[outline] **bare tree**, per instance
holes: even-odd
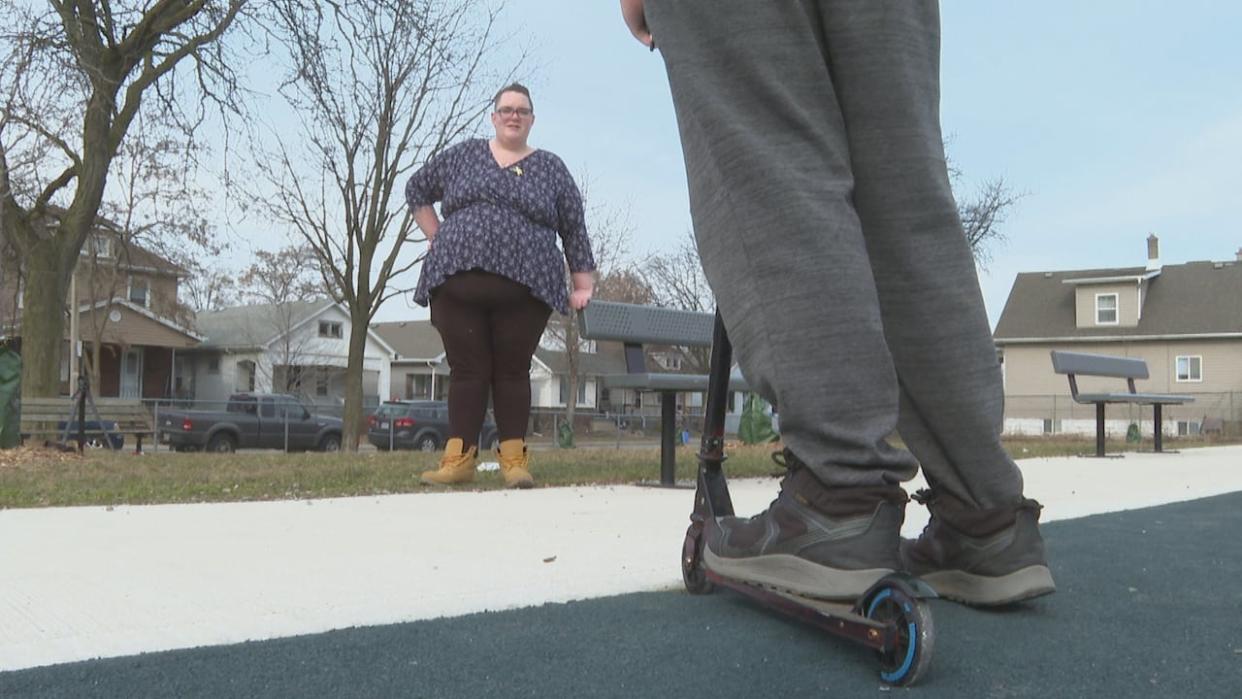
[[[992,247],[1005,243],[1007,237],[1001,227],[1009,211],[1024,196],[1011,190],[1001,177],[984,182],[978,189],[973,197],[966,199],[958,198],[959,214],[966,237],[970,245],[977,265],[985,269],[992,259]]]
[[[1003,177],[988,179],[978,186],[971,197],[962,194],[964,174],[947,153],[951,139],[945,141],[946,163],[962,226],[977,265],[985,269],[992,259],[992,248],[1003,243],[1008,239],[1001,226],[1009,212],[1025,194],[1015,192],[1008,186]]]
[[[217,311],[235,303],[238,299],[237,281],[231,273],[226,270],[207,265],[198,260],[188,260],[179,264],[187,270],[188,275],[181,283],[179,289],[183,294],[187,306],[195,313]]]
[[[289,73],[279,92],[301,116],[301,143],[294,145],[278,133],[266,184],[275,195],[260,197],[272,217],[296,230],[315,252],[326,287],[349,310],[351,321],[345,402],[345,449],[357,450],[362,410],[363,357],[369,324],[383,301],[408,290],[393,283],[419,261],[405,249],[406,243],[422,239],[401,197],[402,187],[413,169],[443,148],[472,132],[489,106],[492,93],[508,76],[494,76],[487,67],[499,42],[494,32],[498,9],[487,9],[481,0],[369,0],[343,1],[275,0],[270,3],[273,31],[289,52]]]
[[[100,0],[76,2],[51,1],[44,9],[30,2],[0,4],[0,88],[0,221],[21,255],[25,284],[22,327],[24,396],[45,396],[57,394],[69,281],[88,235],[97,224],[117,154],[124,147],[140,114],[168,135],[194,146],[193,134],[204,118],[208,104],[236,106],[236,84],[222,36],[234,23],[247,0]],[[190,100],[188,95],[204,96],[208,99]]]
[[[595,291],[594,298],[602,300],[641,305],[656,305],[656,295],[651,285],[642,273],[641,269],[634,265],[626,266],[601,275]]]

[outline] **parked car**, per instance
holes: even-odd
[[[282,394],[239,393],[229,397],[226,409],[222,411],[198,410],[161,410],[159,416],[159,440],[177,451],[198,450],[229,452],[242,448],[336,451],[340,449],[342,436],[342,420],[336,417],[312,414],[296,396]]]
[[[109,442],[113,450],[121,450],[124,446],[124,437],[118,430],[117,421],[104,421],[88,420],[82,423],[85,434],[85,446],[91,448],[104,448]],[[58,421],[57,430],[62,434],[67,433],[69,442],[73,442],[77,439],[78,429],[78,422],[75,420],[71,422]],[[105,434],[108,442],[105,442]]]
[[[368,436],[370,443],[380,450],[397,449],[415,449],[423,451],[434,451],[443,447],[449,432],[448,407],[446,401],[414,400],[410,401],[388,401],[381,404],[369,419]],[[478,443],[480,452],[495,450],[498,445],[498,430],[490,418],[485,420]]]

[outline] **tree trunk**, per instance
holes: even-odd
[[[363,417],[363,391],[362,382],[367,334],[367,324],[364,313],[356,313],[351,310],[351,329],[345,387],[345,399],[343,419],[343,449],[353,452],[358,451],[361,435],[359,427]]]
[[[59,396],[60,392],[60,372],[65,334],[65,312],[64,303],[68,293],[69,272],[64,269],[64,263],[58,247],[53,240],[41,240],[26,252],[26,281],[21,318],[22,356],[22,394],[23,398]]]

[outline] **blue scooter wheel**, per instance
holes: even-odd
[[[934,630],[930,609],[925,601],[916,597],[899,584],[885,584],[882,580],[865,602],[866,617],[876,621],[894,623],[897,633],[896,642],[890,650],[877,652],[881,667],[880,676],[885,683],[896,686],[907,686],[916,682],[926,671],[930,663],[934,639]]]

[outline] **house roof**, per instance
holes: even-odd
[[[579,352],[579,374],[584,375],[626,374],[623,343],[601,341],[596,344],[596,352]],[[568,359],[565,352],[541,347],[535,351],[536,358],[547,366],[553,374],[565,374],[568,370]]]
[[[118,245],[123,245],[124,250],[113,249],[113,257],[105,258],[106,262],[115,261],[121,268],[158,274],[181,277],[189,276],[187,270],[152,251],[127,238],[122,225],[98,214],[92,234],[109,236]],[[52,220],[57,220],[67,212],[63,207],[49,206],[47,212],[50,226]]]
[[[148,271],[154,273],[181,277],[188,276],[188,271],[152,251],[131,242],[126,244],[127,251],[118,253],[122,267],[137,271]]]
[[[445,351],[438,331],[432,326],[430,321],[404,321],[373,323],[371,329],[392,347],[399,356],[396,361],[431,361],[440,357]]]
[[[1082,280],[1106,280],[1119,277],[1133,279],[1150,276],[1144,267],[1048,272],[1022,273],[1018,275],[993,335],[998,343],[1053,339],[1084,339],[1192,336],[1242,335],[1242,263],[1235,261],[1217,262],[1204,261],[1162,266],[1159,274],[1146,281],[1141,316],[1136,327],[1076,327],[1075,290]]]
[[[215,348],[262,348],[280,335],[285,322],[277,304],[259,304],[248,306],[236,306],[212,312],[199,313],[196,322],[199,334],[205,336],[204,349]],[[331,306],[336,305],[331,301],[322,298],[288,303],[289,314],[288,327],[292,329]]]

